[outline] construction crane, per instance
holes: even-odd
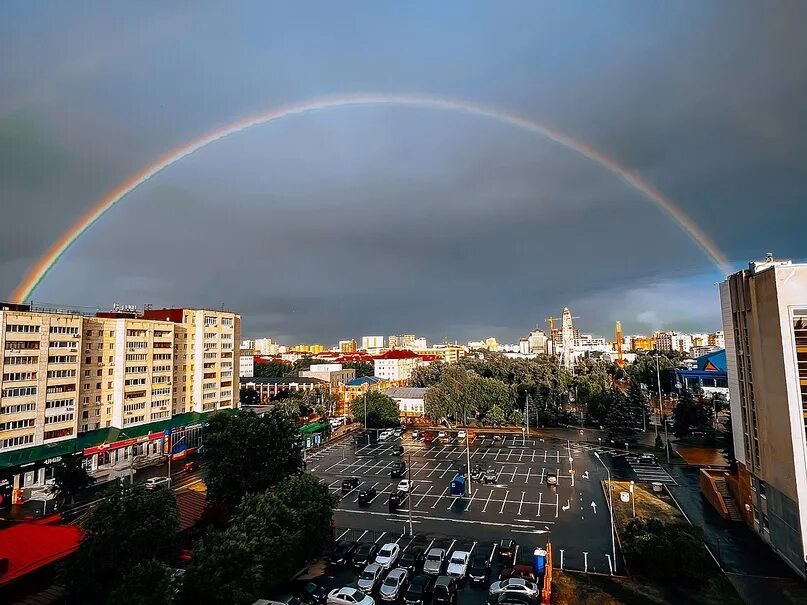
[[[623,337],[622,333],[621,322],[616,320],[616,338],[617,360],[617,364],[619,368],[623,368],[625,362],[623,357],[622,346]]]

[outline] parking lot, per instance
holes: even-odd
[[[323,479],[331,490],[343,496],[334,517],[337,527],[352,531],[386,532],[396,536],[408,535],[410,519],[414,533],[432,538],[477,542],[494,542],[509,537],[528,549],[552,541],[555,567],[608,574],[614,566],[609,515],[600,481],[606,477],[605,469],[589,450],[572,443],[533,435],[528,439],[508,434],[496,441],[489,435],[477,438],[469,450],[452,435],[430,445],[414,439],[407,433],[403,438],[357,446],[348,440],[332,443],[308,458],[308,469]],[[471,468],[477,465],[495,472],[495,480],[491,483],[472,481],[464,497],[451,497],[450,484],[459,466],[467,463],[469,454]],[[390,477],[390,468],[399,460],[406,461],[409,467],[403,477],[412,481],[409,497],[397,511],[390,512],[388,500],[400,479]],[[358,493],[368,487],[376,488],[376,495],[365,507],[359,506]],[[342,494],[342,479],[358,477],[359,485]],[[405,448],[402,456],[393,455],[393,447],[400,444]],[[551,473],[557,477],[557,485],[547,485],[547,478]]]

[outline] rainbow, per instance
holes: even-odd
[[[542,123],[493,108],[458,99],[410,94],[355,94],[356,95],[330,97],[283,106],[238,120],[201,136],[166,153],[154,162],[129,177],[98,201],[52,244],[28,271],[12,295],[12,301],[20,303],[30,299],[36,289],[70,247],[108,211],[136,188],[175,163],[210,144],[249,128],[292,116],[333,108],[375,105],[409,106],[458,112],[499,121],[547,138],[601,165],[617,175],[671,217],[691,238],[724,274],[730,273],[727,260],[719,249],[693,221],[667,197],[639,176],[596,149]]]

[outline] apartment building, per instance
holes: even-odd
[[[147,309],[142,315],[133,310],[100,312],[93,316],[56,310],[33,309],[28,305],[0,304],[0,505],[8,502],[17,491],[42,485],[51,472],[51,466],[64,455],[83,454],[88,468],[94,472],[132,462],[135,456],[162,456],[175,443],[170,436],[173,430],[191,431],[176,440],[184,440],[183,447],[199,443],[203,414],[238,407],[239,378],[234,369],[234,343],[240,342],[240,317],[228,312],[186,309]]]
[[[735,496],[740,503],[745,520],[787,563],[803,577],[807,576],[805,561],[807,557],[807,441],[805,434],[807,411],[807,264],[795,264],[768,256],[765,260],[750,263],[747,269],[729,276],[720,287],[733,434],[738,470]]]
[[[338,348],[340,353],[355,353],[357,350],[357,344],[355,340],[351,339],[352,340],[341,340],[338,344]]]
[[[417,354],[410,350],[402,349],[392,349],[374,358],[374,375],[379,378],[394,382],[399,382],[407,380],[411,377],[412,373],[417,366],[421,364],[421,357]]]

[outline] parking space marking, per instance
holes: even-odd
[[[519,456],[519,462],[521,462],[523,458],[524,450],[522,449]]]
[[[417,508],[417,507],[426,496],[428,496],[431,491],[433,487],[434,486],[429,486],[429,487],[426,493],[422,495],[418,501],[413,507],[413,508]]]
[[[459,496],[455,497],[454,497],[452,502],[449,505],[446,510],[451,510],[460,498]]]
[[[555,518],[558,518],[559,512],[559,494],[556,493],[555,515]]]
[[[465,509],[466,513],[469,510],[472,503],[478,491],[478,489],[476,489],[473,493]]]
[[[485,505],[482,510],[483,514],[486,511],[488,504],[489,503],[494,490],[492,488],[491,490],[486,501]]]
[[[523,491],[522,490],[521,500],[519,505],[518,514],[521,515],[522,508],[524,503],[525,492]]]
[[[441,475],[441,479],[442,478],[450,471],[451,471],[451,465],[449,464],[445,470]]]
[[[338,536],[337,541],[342,539],[350,530],[348,527],[342,534]]]
[[[532,452],[531,462],[534,463],[535,459],[536,450],[535,452],[534,448]]]
[[[505,506],[507,502],[507,496],[509,495],[509,491],[506,491],[506,493],[500,510],[500,514],[503,514]]]
[[[531,467],[528,467],[528,470],[527,475],[525,479],[525,484],[528,483],[530,476],[531,471]]]
[[[435,472],[440,469],[441,465],[439,462],[438,465],[426,476],[430,477]]]
[[[371,488],[375,488],[378,484],[380,482],[375,482],[371,487]],[[358,501],[358,495],[355,500],[352,501],[355,503],[359,502]],[[364,485],[364,481],[360,486],[361,488],[361,485]]]
[[[539,483],[542,484],[544,483],[545,472],[545,468],[542,468],[541,475],[541,477]]]
[[[379,536],[374,542],[375,544],[379,544],[378,543],[384,535],[386,535],[387,532],[382,532]]]
[[[446,487],[443,492],[435,501],[431,508],[434,509],[436,508],[437,504],[448,491],[448,488]]]
[[[537,515],[538,516],[540,516],[541,510],[543,493],[541,492],[539,492],[538,510]]]
[[[516,468],[518,467],[514,467],[513,473],[511,478],[511,482],[513,482],[515,481],[515,477],[518,469]]]

